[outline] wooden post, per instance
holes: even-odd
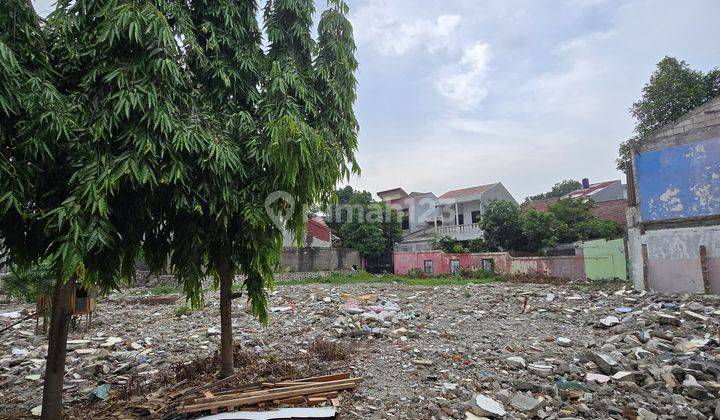
[[[650,291],[649,274],[649,259],[648,255],[647,244],[642,244],[642,248],[643,270],[643,283],[645,291]]]
[[[706,246],[702,245],[699,248],[700,263],[701,267],[704,290],[704,294],[712,294],[712,289],[710,279],[709,267],[708,263],[707,250]]]

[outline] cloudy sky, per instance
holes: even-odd
[[[352,186],[374,192],[399,186],[408,191],[430,191],[440,194],[447,190],[501,181],[519,202],[526,196],[548,190],[551,185],[564,179],[589,177],[591,182],[622,178],[614,163],[619,142],[632,134],[633,122],[627,111],[658,62],[665,55],[676,56],[703,72],[720,65],[719,0],[349,0],[360,60],[357,112],[361,127],[359,157],[363,175],[350,181]],[[40,12],[50,11],[50,0],[33,1]]]

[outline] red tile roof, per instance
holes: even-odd
[[[472,195],[479,194],[498,184],[497,183],[493,183],[495,184],[490,184],[460,189],[454,190],[449,191],[441,195],[439,198],[443,199],[444,198],[454,198]]]
[[[534,200],[523,204],[522,208],[531,208],[543,212],[549,211],[549,206],[557,202],[559,198],[549,198],[551,199],[546,199]]]
[[[579,189],[569,193],[569,197],[574,198],[586,197],[615,183],[620,181],[616,180],[613,181],[609,181],[591,184],[590,184],[589,188],[585,189]]]
[[[614,200],[595,203],[595,207],[592,212],[600,219],[611,220],[615,221],[625,228],[627,224],[626,218],[627,200],[624,199]]]
[[[308,238],[316,238],[322,241],[329,242],[331,237],[331,233],[330,229],[326,224],[322,218],[318,217],[313,217],[315,218],[308,219],[306,224],[307,234]]]

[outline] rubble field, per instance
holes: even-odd
[[[636,419],[720,417],[720,301],[717,296],[645,293],[632,290],[628,284],[614,282],[593,284],[550,284],[498,283],[482,285],[409,286],[392,283],[279,285],[270,295],[271,315],[266,328],[251,317],[242,298],[233,302],[237,371],[248,375],[239,381],[344,371],[364,379],[353,392],[340,393],[339,418],[437,419],[446,418],[627,418]],[[185,315],[176,308],[185,302],[179,295],[137,296],[137,289],[100,300],[89,332],[81,321],[69,337],[65,397],[68,417],[174,417],[168,395],[181,387],[211,382],[219,338],[219,298],[217,292],[205,294],[206,308]],[[0,418],[33,417],[41,404],[46,337],[34,334],[35,320],[28,320],[0,335]],[[0,328],[35,310],[32,305],[0,303]]]

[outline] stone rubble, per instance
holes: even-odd
[[[702,419],[720,416],[720,299],[716,296],[638,292],[615,281],[604,287],[573,285],[504,284],[430,287],[389,284],[307,285],[279,285],[270,295],[270,306],[279,310],[271,313],[267,328],[254,320],[241,300],[233,302],[235,342],[255,357],[300,364],[316,337],[346,345],[352,353],[347,365],[353,375],[365,377],[355,393],[342,400],[340,409],[364,418],[412,419],[479,418],[573,418]],[[205,309],[176,317],[172,309],[184,301],[178,296],[177,301],[138,297],[142,289],[133,289],[100,300],[90,332],[80,327],[69,336],[65,390],[65,403],[94,399],[99,408],[114,401],[116,391],[131,381],[149,382],[179,365],[210,356],[216,351],[219,339],[218,292],[207,292]],[[0,337],[0,417],[31,417],[38,414],[47,347],[45,336],[34,335],[34,320],[24,321]],[[33,305],[1,303],[0,327],[33,310]]]

